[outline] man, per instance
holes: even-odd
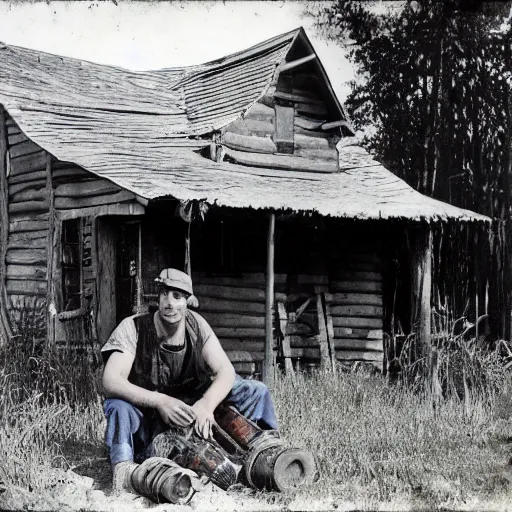
[[[164,269],[155,280],[159,285],[158,294],[159,302],[157,311],[125,318],[114,331],[102,349],[105,365],[103,376],[103,386],[107,398],[103,407],[107,418],[106,441],[114,475],[114,490],[129,486],[125,477],[136,462],[141,462],[149,456],[150,444],[156,435],[166,430],[166,425],[191,426],[204,438],[211,438],[214,410],[226,398],[248,418],[261,424],[262,428],[277,429],[277,422],[272,399],[266,386],[261,382],[244,380],[238,376],[210,326],[198,313],[188,310],[187,305],[194,299],[191,278],[177,269]]]

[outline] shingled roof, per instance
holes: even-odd
[[[312,54],[314,50],[303,29],[297,29],[226,57],[202,65],[137,72],[7,45],[0,43],[0,102],[28,137],[61,161],[72,162],[147,199],[174,197],[181,200],[198,199],[227,206],[315,211],[328,216],[367,218],[383,218],[489,220],[483,216],[422,196],[379,164],[367,158],[364,163],[358,163],[361,147],[346,145],[340,159],[341,173],[329,174],[287,171],[216,162],[198,155],[197,150],[210,144],[212,133],[242,116],[268,89],[278,66],[300,45]],[[334,118],[344,119],[345,115],[320,62],[316,59],[317,70],[324,77]]]

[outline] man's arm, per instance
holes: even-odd
[[[192,408],[179,400],[155,391],[151,391],[130,383],[128,379],[134,360],[134,355],[129,352],[124,352],[114,351],[110,356],[104,369],[102,382],[104,391],[107,396],[113,398],[119,398],[131,403],[136,406],[143,407],[150,407],[158,410],[163,420],[167,423],[173,423],[182,426],[190,425],[195,418]]]
[[[205,438],[212,436],[211,427],[214,421],[213,417],[213,413],[215,409],[226,397],[232,389],[235,379],[235,371],[229,359],[223,349],[216,335],[212,331],[203,347],[202,354],[206,362],[213,372],[214,377],[210,386],[204,394],[202,398],[195,403],[192,407],[196,417],[196,431]]]

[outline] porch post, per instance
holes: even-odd
[[[427,225],[424,232],[420,237],[421,241],[418,265],[419,264],[420,287],[419,322],[419,339],[421,348],[424,353],[430,353],[431,343],[431,300],[432,278],[432,254],[433,236],[431,226]]]
[[[267,243],[267,259],[265,315],[265,349],[263,371],[263,382],[268,386],[273,384],[274,372],[273,349],[272,315],[274,299],[274,248],[275,226],[275,213],[271,212],[269,218],[269,223]]]
[[[0,220],[1,224],[0,229],[0,344],[8,342],[12,336],[8,313],[8,302],[6,288],[6,257],[8,237],[9,220],[8,211],[8,186],[7,179],[9,167],[9,157],[7,141],[6,114],[2,106],[0,104]]]

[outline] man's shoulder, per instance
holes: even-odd
[[[195,311],[193,311],[189,309],[188,311],[187,309],[188,314],[191,315],[191,319],[196,321],[198,325],[202,327],[206,326],[210,327],[208,322],[202,315]]]

